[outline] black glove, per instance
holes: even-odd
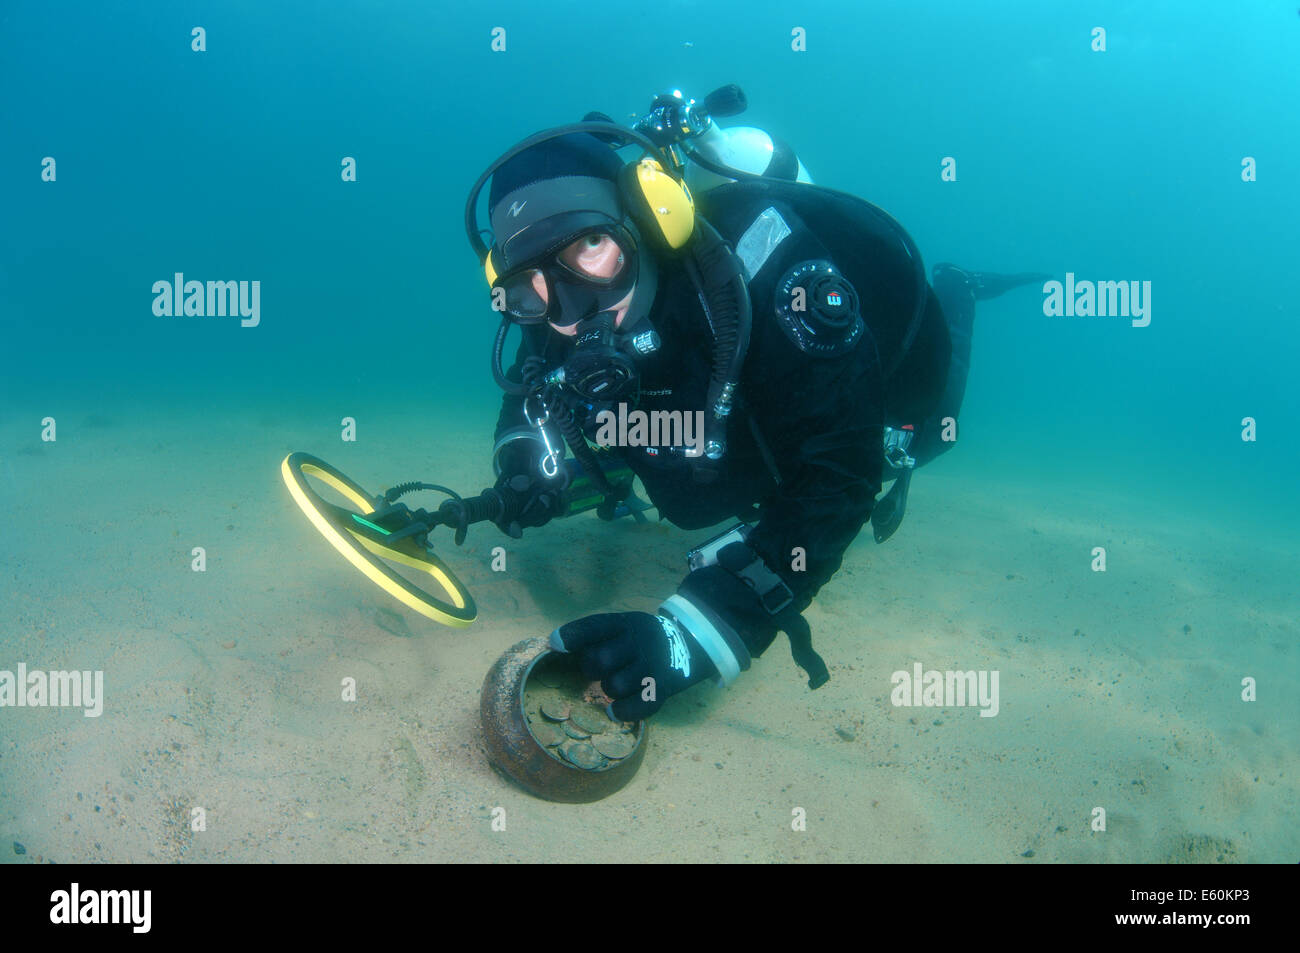
[[[585,677],[600,681],[604,692],[615,701],[608,707],[613,718],[626,721],[640,720],[658,711],[665,699],[700,681],[718,675],[715,667],[698,643],[674,622],[663,616],[640,612],[589,615],[555,629],[550,638],[552,650],[575,655]]]
[[[547,485],[523,472],[511,476],[501,475],[494,488],[502,497],[505,515],[493,522],[501,531],[516,539],[521,537],[523,528],[540,527],[562,513],[565,507],[562,492],[553,485]]]

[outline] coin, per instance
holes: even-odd
[[[590,733],[584,731],[578,727],[570,720],[562,723],[561,726],[565,734],[574,739],[584,740],[590,737]]]
[[[551,699],[543,702],[540,707],[541,714],[545,717],[553,721],[564,721],[570,717],[570,706],[560,701]]]
[[[584,731],[594,734],[599,734],[607,731],[614,726],[603,711],[586,706],[572,708],[570,718],[573,724]]]
[[[630,755],[636,746],[635,737],[629,734],[621,734],[608,733],[595,736],[591,739],[591,743],[596,751],[607,758],[616,759],[621,759]]]
[[[529,726],[534,737],[543,745],[549,747],[560,744],[567,737],[558,725],[550,722],[538,721]]]
[[[561,748],[562,755],[574,765],[587,770],[593,770],[601,767],[605,764],[605,760],[599,752],[588,743],[578,742],[571,742]]]

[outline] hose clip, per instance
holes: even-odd
[[[546,451],[539,464],[541,472],[548,480],[554,479],[558,476],[563,453],[552,444],[545,426],[550,421],[550,413],[544,400],[539,397],[534,398],[530,396],[524,401],[524,414],[529,423],[537,429]],[[541,414],[530,413],[528,400],[535,400],[541,408]]]

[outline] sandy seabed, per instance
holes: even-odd
[[[476,526],[460,551],[446,539],[441,552],[478,600],[480,617],[469,629],[443,628],[398,605],[345,564],[293,507],[277,471],[288,450],[312,451],[374,491],[407,479],[435,480],[474,493],[489,483],[490,414],[467,414],[434,437],[426,420],[360,415],[357,443],[339,441],[336,411],[188,411],[107,406],[66,411],[55,444],[38,441],[39,408],[0,419],[0,484],[7,524],[0,540],[1,668],[104,670],[106,703],[99,719],[66,709],[0,708],[0,857],[6,862],[623,861],[1290,862],[1300,856],[1300,687],[1293,549],[1140,500],[1085,487],[986,479],[953,456],[915,478],[907,520],[893,541],[877,547],[865,533],[807,615],[833,680],[810,693],[782,637],[733,688],[695,687],[653,719],[644,766],[626,789],[595,805],[550,805],[510,787],[486,763],[478,723],[478,693],[487,668],[507,646],[589,612],[654,608],[681,580],[685,550],[708,534],[579,515],[509,540],[491,526]],[[987,719],[974,708],[905,708],[890,704],[891,674],[920,662],[928,669],[998,670],[1001,710]],[[1090,551],[1107,546],[1108,572],[1092,572]],[[1241,701],[1244,677],[1258,679],[1259,701]],[[492,548],[506,546],[507,571],[490,570]],[[207,549],[207,571],[191,571],[192,547]],[[341,702],[341,681],[357,679],[358,701]],[[206,831],[192,830],[193,808],[205,810]],[[1096,807],[1105,809],[1106,831],[1091,829]],[[505,830],[493,830],[494,808],[504,808]]]

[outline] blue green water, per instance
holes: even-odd
[[[1108,319],[1043,319],[1028,295],[981,328],[976,361],[997,371],[973,379],[969,417],[1006,430],[1008,463],[1118,476],[1135,468],[1156,472],[1197,508],[1219,501],[1277,518],[1287,505],[1298,452],[1292,366],[1297,349],[1290,235],[1299,216],[1297,125],[1286,120],[1297,97],[1300,18],[1291,4],[1099,4],[1075,11],[1035,3],[862,5],[810,2],[794,11],[780,3],[657,4],[654,17],[610,12],[584,18],[566,4],[385,4],[375,7],[282,3],[59,5],[7,3],[3,14],[4,131],[0,295],[6,334],[4,393],[10,399],[116,384],[285,396],[284,367],[313,367],[312,380],[426,403],[495,397],[483,368],[491,324],[460,222],[465,190],[488,160],[526,133],[599,109],[624,120],[669,85],[698,95],[726,81],[740,82],[752,103],[745,122],[775,131],[796,147],[818,182],[860,193],[894,213],[912,232],[928,262],[1153,283],[1153,321],[1143,330]],[[154,319],[150,284],[179,271],[198,279],[260,279],[264,320],[254,332],[224,321]],[[1258,443],[1237,439],[1243,416],[1258,418]],[[358,181],[340,182],[341,157],[357,158]],[[792,25],[807,28],[807,52],[790,51]],[[1241,182],[1241,157],[1256,157],[1258,181]],[[958,159],[958,181],[940,181],[942,157]],[[190,29],[207,29],[207,52],[190,51]],[[57,160],[57,184],[40,181],[44,156]],[[506,27],[506,52],[489,49],[494,26]],[[1106,52],[1092,51],[1092,27],[1106,27]]]
[[[727,81],[742,85],[751,105],[743,120],[791,142],[817,182],[859,194],[888,210],[911,232],[928,263],[1152,283],[1150,326],[1114,317],[1045,317],[1037,289],[980,308],[961,447],[935,469],[1009,506],[1017,485],[1086,522],[1091,500],[1123,499],[1189,539],[1216,522],[1231,529],[1234,578],[1270,580],[1258,597],[1244,581],[1232,595],[1282,617],[1297,606],[1293,581],[1300,513],[1294,498],[1300,464],[1300,307],[1295,277],[1300,197],[1300,17],[1293,2],[1034,3],[673,2],[644,5],[514,2],[44,3],[8,0],[0,12],[0,495],[39,492],[20,465],[46,414],[79,422],[99,413],[149,436],[140,407],[196,434],[224,415],[285,412],[328,429],[352,407],[385,419],[385,440],[406,439],[412,450],[392,479],[435,478],[448,455],[485,486],[490,433],[449,451],[438,435],[491,416],[499,395],[487,370],[494,318],[461,222],[467,189],[487,163],[524,135],[599,110],[625,121],[665,87],[699,97]],[[260,280],[260,325],[243,329],[236,318],[155,317],[151,286],[179,272],[194,280]],[[4,542],[5,566],[58,565],[59,546],[34,520]],[[1276,669],[1293,700],[1300,669],[1292,626],[1283,632]],[[1253,618],[1228,606],[1222,613],[1224,643],[1248,633]],[[170,464],[150,446],[138,480],[165,480]],[[236,438],[226,452],[243,472],[264,462],[239,458]],[[340,180],[342,158],[356,158],[357,181]],[[40,478],[53,487],[66,471],[54,460]],[[943,157],[956,158],[957,181],[941,180]],[[793,27],[806,29],[806,52],[790,49]],[[203,491],[220,494],[221,468],[211,469]],[[312,449],[312,432],[283,435],[301,449]],[[493,28],[505,27],[506,51],[492,51]],[[206,51],[191,50],[193,27],[205,29]],[[1257,421],[1257,440],[1241,440],[1245,417]],[[1257,180],[1242,181],[1243,158],[1255,159]],[[1093,50],[1093,28],[1106,29],[1106,51]],[[45,157],[55,159],[56,181],[41,180]],[[1278,742],[1294,766],[1293,731]],[[368,473],[387,473],[383,459],[369,457]],[[1294,719],[1294,703],[1268,717]]]

